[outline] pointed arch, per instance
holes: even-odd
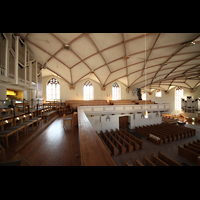
[[[118,84],[119,83],[115,82],[112,87],[112,100],[121,100],[121,89]]]
[[[94,100],[94,91],[93,93],[94,89],[92,83],[88,80],[84,83],[83,90],[83,100]]]
[[[47,96],[46,94],[47,98],[46,100],[48,101],[59,100],[60,98],[60,86],[59,82],[54,78],[51,78],[48,82],[46,88]]]

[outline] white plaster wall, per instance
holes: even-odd
[[[155,95],[156,91],[155,89],[152,93],[152,95],[149,95],[147,92],[146,99],[148,100],[155,101],[155,103],[170,103],[170,110],[166,113],[172,114],[170,113],[174,112],[175,108],[175,88],[172,88],[169,92],[169,94],[165,94],[164,90],[163,92],[162,90],[162,97],[156,97]]]
[[[47,77],[43,77],[42,84],[43,93],[42,91],[42,97],[46,102],[46,86],[48,82],[51,78],[54,78],[58,80],[60,84],[60,98],[62,101],[69,100],[83,100],[83,86],[86,81],[89,80],[92,84],[94,88],[94,99],[97,100],[111,100],[112,98],[112,86],[114,83],[114,82],[107,85],[106,90],[101,90],[101,88],[100,84],[95,81],[91,79],[85,79],[78,82],[75,87],[75,90],[72,89],[71,91],[69,88],[69,84],[65,81],[62,79],[55,76],[45,76]],[[136,96],[134,96],[131,92],[127,93],[126,90],[126,86],[123,84],[119,82],[117,82],[119,85],[121,89],[121,99],[129,99],[131,100],[138,99],[136,94]]]
[[[128,122],[130,123],[129,127],[130,129],[134,129],[135,127],[153,124],[159,124],[162,122],[162,118],[160,114],[160,112],[158,112],[158,116],[156,116],[156,113],[149,113],[149,118],[141,118],[141,114],[133,114],[117,115],[113,115],[97,116],[87,116],[95,131],[98,131],[96,132],[100,133],[101,129],[104,133],[106,130],[111,131],[111,129],[116,130],[114,129],[119,129],[119,117],[124,116],[128,116]],[[110,118],[110,121],[108,118],[106,122],[106,120],[107,116],[111,117]]]

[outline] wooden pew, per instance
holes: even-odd
[[[159,151],[158,154],[158,158],[165,162],[166,163],[171,166],[183,166],[172,159],[165,155]]]
[[[122,137],[129,143],[133,146],[133,152],[135,150],[139,150],[140,148],[141,147],[137,144],[138,143],[134,141],[129,137],[122,132],[117,129],[116,128],[116,132]]]
[[[135,158],[135,162],[136,166],[144,166],[142,163],[137,160],[137,158]]]
[[[127,162],[129,161],[124,162],[126,163],[126,166],[133,166]]]
[[[97,134],[101,140],[109,154],[111,157],[113,155],[111,151],[107,145],[106,144],[102,137],[101,138],[100,134],[97,133]]]
[[[151,161],[153,161],[157,164],[155,165],[162,166],[169,166],[169,165],[160,159],[152,153],[151,156]]]
[[[111,132],[116,139],[126,148],[127,152],[132,152],[133,151],[133,147],[130,143],[125,140],[118,134],[114,131],[113,130],[112,128],[111,131]]]
[[[143,156],[143,161],[144,165],[151,166],[157,166],[155,164],[148,159],[147,160],[146,156]]]
[[[122,154],[126,152],[126,148],[115,138],[112,134],[107,131],[109,130],[106,130],[106,134],[108,137],[114,144],[119,150],[119,153]]]
[[[184,148],[188,149],[199,154],[200,154],[200,150],[192,146],[184,144]]]
[[[110,150],[111,150],[112,154],[111,156],[114,156],[119,154],[119,150],[118,149],[107,136],[106,134],[101,131],[101,134],[100,135]]]
[[[198,158],[200,155],[200,154],[197,153],[185,148],[180,146],[179,144],[178,146],[178,155],[182,156],[188,159],[189,160],[190,160],[195,163],[197,163],[198,159]]]
[[[193,141],[193,144],[200,146],[200,142]]]
[[[135,145],[135,150],[142,149],[143,147],[143,141],[134,136],[126,131],[127,130],[121,129],[121,133],[122,132],[129,137],[138,144],[139,148],[136,146]],[[118,130],[117,128],[116,130]]]
[[[190,143],[189,141],[188,144],[188,145],[200,150],[200,146],[195,144]]]

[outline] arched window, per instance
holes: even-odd
[[[118,84],[116,83],[114,83],[112,89],[112,100],[120,100],[121,98],[120,88]]]
[[[162,97],[162,93],[161,90],[158,89],[155,94],[157,98],[158,97]]]
[[[93,85],[92,84],[89,80],[85,82],[83,89],[83,99],[86,100],[93,100],[94,99],[93,92]]]
[[[56,79],[52,78],[52,80],[51,78],[47,84],[47,101],[57,100],[60,99],[60,85],[58,81]]]
[[[181,100],[183,97],[183,89],[181,87],[177,87],[179,88],[176,88],[175,93],[175,110],[177,110],[181,111]]]

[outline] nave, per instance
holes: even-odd
[[[143,142],[143,149],[138,151],[128,153],[119,155],[112,157],[117,166],[126,166],[126,162],[127,162],[133,166],[135,166],[135,157],[139,162],[143,163],[143,156],[147,156],[146,157],[151,160],[151,155],[152,153],[156,155],[156,157],[159,151],[160,151],[167,156],[168,156],[175,161],[183,165],[196,166],[196,163],[193,162],[179,155],[178,154],[178,145],[183,146],[183,145],[188,143],[189,142],[195,141],[200,138],[200,124],[196,122],[196,126],[188,123],[184,126],[186,127],[196,129],[196,134],[193,136],[185,138],[171,142],[160,145],[157,145],[149,141],[144,137],[140,138]]]

